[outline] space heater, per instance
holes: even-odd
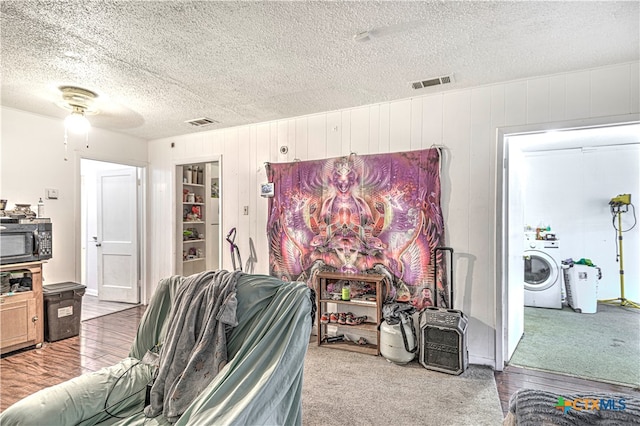
[[[468,318],[459,310],[453,309],[453,249],[446,247],[437,247],[434,251],[434,284],[437,289],[437,251],[449,251],[450,259],[450,271],[448,304],[452,309],[438,307],[439,296],[434,297],[436,306],[427,307],[420,312],[419,323],[420,332],[419,339],[420,344],[419,361],[425,368],[451,374],[458,375],[465,371],[468,366],[467,333]]]

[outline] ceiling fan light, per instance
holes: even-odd
[[[87,118],[84,115],[83,111],[79,111],[74,109],[74,110],[70,115],[66,117],[64,121],[65,129],[71,133],[80,134],[85,134],[89,132],[91,125]]]

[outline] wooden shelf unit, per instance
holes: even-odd
[[[0,265],[0,272],[8,272],[14,274],[23,274],[31,276],[32,286],[31,291],[18,292],[13,294],[5,293],[0,295],[0,353],[3,354],[32,346],[41,347],[44,339],[43,293],[42,288],[42,262],[29,262],[16,264]]]
[[[383,276],[375,274],[345,274],[333,272],[321,272],[316,275],[316,284],[315,282],[317,305],[317,346],[323,345],[330,348],[353,351],[373,355],[380,355],[380,335],[378,327],[382,317],[383,289]],[[367,319],[364,323],[357,325],[343,325],[332,322],[328,324],[322,324],[320,319],[327,310],[327,304],[336,304],[339,312],[347,312],[350,306],[362,308],[375,312],[374,316],[367,315]],[[348,280],[352,289],[356,286],[363,286],[368,283],[375,285],[375,301],[352,299],[348,301],[333,299],[327,290],[327,285]],[[337,327],[339,331],[343,329],[356,330],[360,330],[376,334],[376,342],[362,345],[347,341],[341,341],[328,343],[323,340],[328,336],[328,326]]]

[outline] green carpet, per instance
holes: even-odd
[[[508,364],[555,372],[594,380],[640,387],[640,310],[612,305],[598,304],[597,314],[580,314],[567,307],[561,310],[525,307],[524,322],[524,335]]]

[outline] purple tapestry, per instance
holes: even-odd
[[[388,154],[343,157],[312,161],[271,164],[267,170],[269,181],[275,184],[275,196],[270,199],[267,230],[270,247],[270,274],[286,280],[308,281],[314,268],[320,266],[344,273],[360,273],[375,272],[393,276],[393,285],[386,297],[399,301],[410,301],[419,309],[432,305],[434,285],[432,253],[434,248],[444,244],[444,229],[440,203],[439,151],[435,148],[425,150]],[[443,297],[442,269],[442,256],[438,256],[438,297]],[[443,298],[440,306],[449,304]]]

